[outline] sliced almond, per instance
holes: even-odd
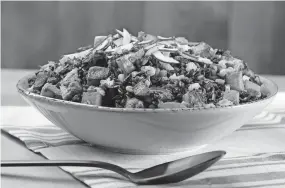
[[[94,47],[96,47],[102,43],[107,37],[108,36],[96,36],[94,39]]]
[[[138,43],[139,45],[143,45],[151,43],[153,40],[146,40],[148,41],[143,41]]]
[[[95,50],[98,51],[96,50],[101,50],[105,48],[106,46],[107,48],[107,46],[110,42],[112,40],[112,36],[110,34],[109,36],[102,41],[102,42],[97,44],[97,46],[94,46]]]
[[[123,29],[123,45],[129,44],[131,41],[131,36],[129,32],[125,29]]]
[[[160,48],[159,51],[164,52],[176,52],[179,50],[176,48]]]
[[[117,29],[116,28],[116,32],[120,35],[123,36],[123,32]]]
[[[184,52],[180,52],[179,54],[183,57],[190,60],[194,61],[198,61],[198,57],[192,55]]]
[[[157,41],[157,37],[153,35],[147,34],[146,33],[143,37],[143,41],[152,40]]]
[[[144,50],[148,50],[154,47],[155,46],[157,46],[157,44],[155,43],[144,47]]]
[[[201,43],[197,42],[188,42],[188,45],[191,46],[195,46]]]
[[[158,36],[156,37],[160,40],[173,40],[175,38],[173,37],[166,37]]]
[[[213,63],[210,59],[204,58],[199,57],[198,60],[200,62],[207,64],[213,64]]]
[[[152,53],[153,56],[160,61],[167,63],[174,64],[178,64],[180,63],[176,60],[170,57],[165,56],[159,51],[155,51],[157,52]]]
[[[159,49],[164,47],[164,45],[158,45],[160,46],[155,46],[149,49],[145,54],[145,56],[149,56],[155,52],[159,50]]]
[[[190,51],[188,50],[192,48],[186,44],[187,45],[182,44],[184,45],[177,43],[177,46],[179,50],[185,52]]]
[[[177,44],[173,41],[175,40],[169,40],[165,41],[159,41],[158,44],[162,45],[173,46],[171,45],[175,45]]]
[[[59,60],[60,64],[61,64],[65,63],[68,59],[79,58],[77,59],[82,59],[86,57],[92,50],[93,49],[89,49],[78,53],[76,53],[65,55]]]
[[[177,37],[176,36],[175,41],[182,45],[188,45],[188,40],[186,38],[182,37]]]

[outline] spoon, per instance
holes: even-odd
[[[117,173],[123,176],[133,183],[138,184],[143,184],[145,185],[150,184],[162,184],[179,182],[191,177],[203,171],[209,167],[225,155],[227,153],[224,151],[213,151],[184,158],[161,164],[143,170],[135,173],[132,173],[123,168],[116,165],[104,162],[96,161],[64,161],[58,160],[36,161],[20,161],[16,160],[10,161],[1,161],[1,167],[16,167],[39,166],[68,166],[89,167],[93,167],[106,169]]]

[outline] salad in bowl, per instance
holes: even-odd
[[[122,31],[117,30],[117,34],[111,34],[107,36],[96,36],[93,45],[79,48],[76,53],[63,56],[59,61],[51,61],[47,64],[41,67],[29,81],[30,86],[29,91],[44,96],[69,101],[94,105],[121,108],[190,108],[201,107],[210,108],[237,105],[259,100],[266,97],[266,92],[262,92],[263,86],[259,76],[254,73],[244,61],[232,56],[230,52],[219,49],[215,49],[204,42],[189,42],[185,37],[164,37],[151,35],[143,32],[139,32],[137,37],[133,36],[125,29]]]
[[[62,56],[59,60],[49,62],[39,68],[36,72],[21,79],[17,85],[18,90],[22,97],[53,123],[77,137],[93,145],[106,147],[121,152],[151,154],[187,151],[201,148],[232,133],[250,120],[259,113],[272,101],[278,90],[276,84],[269,80],[254,73],[244,61],[234,56],[227,50],[216,49],[204,42],[191,42],[183,37],[168,37],[156,36],[140,31],[136,37],[124,29],[115,33],[104,36],[96,36],[92,45],[79,48],[75,53]]]

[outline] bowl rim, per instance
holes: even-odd
[[[266,80],[270,82],[274,87],[274,93],[265,98],[260,100],[237,105],[221,107],[208,108],[204,107],[184,108],[161,108],[157,109],[141,108],[119,108],[102,106],[86,104],[69,101],[42,96],[38,94],[33,93],[23,88],[23,82],[33,75],[35,74],[33,73],[28,75],[27,75],[22,78],[17,82],[16,87],[18,91],[20,94],[25,96],[28,98],[41,101],[48,103],[53,103],[59,105],[63,105],[72,107],[83,108],[93,110],[103,111],[114,112],[150,112],[154,113],[163,112],[169,112],[190,111],[206,111],[215,110],[228,109],[239,108],[263,102],[271,99],[277,95],[279,89],[277,85],[277,84],[270,79],[260,76],[261,78]]]

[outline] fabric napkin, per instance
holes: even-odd
[[[24,142],[29,149],[37,153],[40,153],[48,159],[54,160],[58,159],[75,160],[98,160],[113,163],[135,172],[151,166],[181,158],[191,155],[208,151],[217,150],[226,150],[227,154],[221,160],[205,171],[189,179],[179,183],[165,185],[147,186],[141,187],[161,187],[220,188],[260,188],[271,187],[285,188],[285,93],[279,93],[274,101],[265,110],[244,126],[227,137],[201,150],[173,154],[157,155],[135,155],[116,153],[100,148],[92,146],[53,125],[32,107],[13,107],[9,106],[1,107],[2,113],[2,119],[1,126],[4,131]],[[96,168],[80,167],[61,167],[61,169],[69,173],[75,178],[92,188],[103,187],[111,188],[128,187],[137,187],[134,184],[129,182],[124,178],[110,171]]]

